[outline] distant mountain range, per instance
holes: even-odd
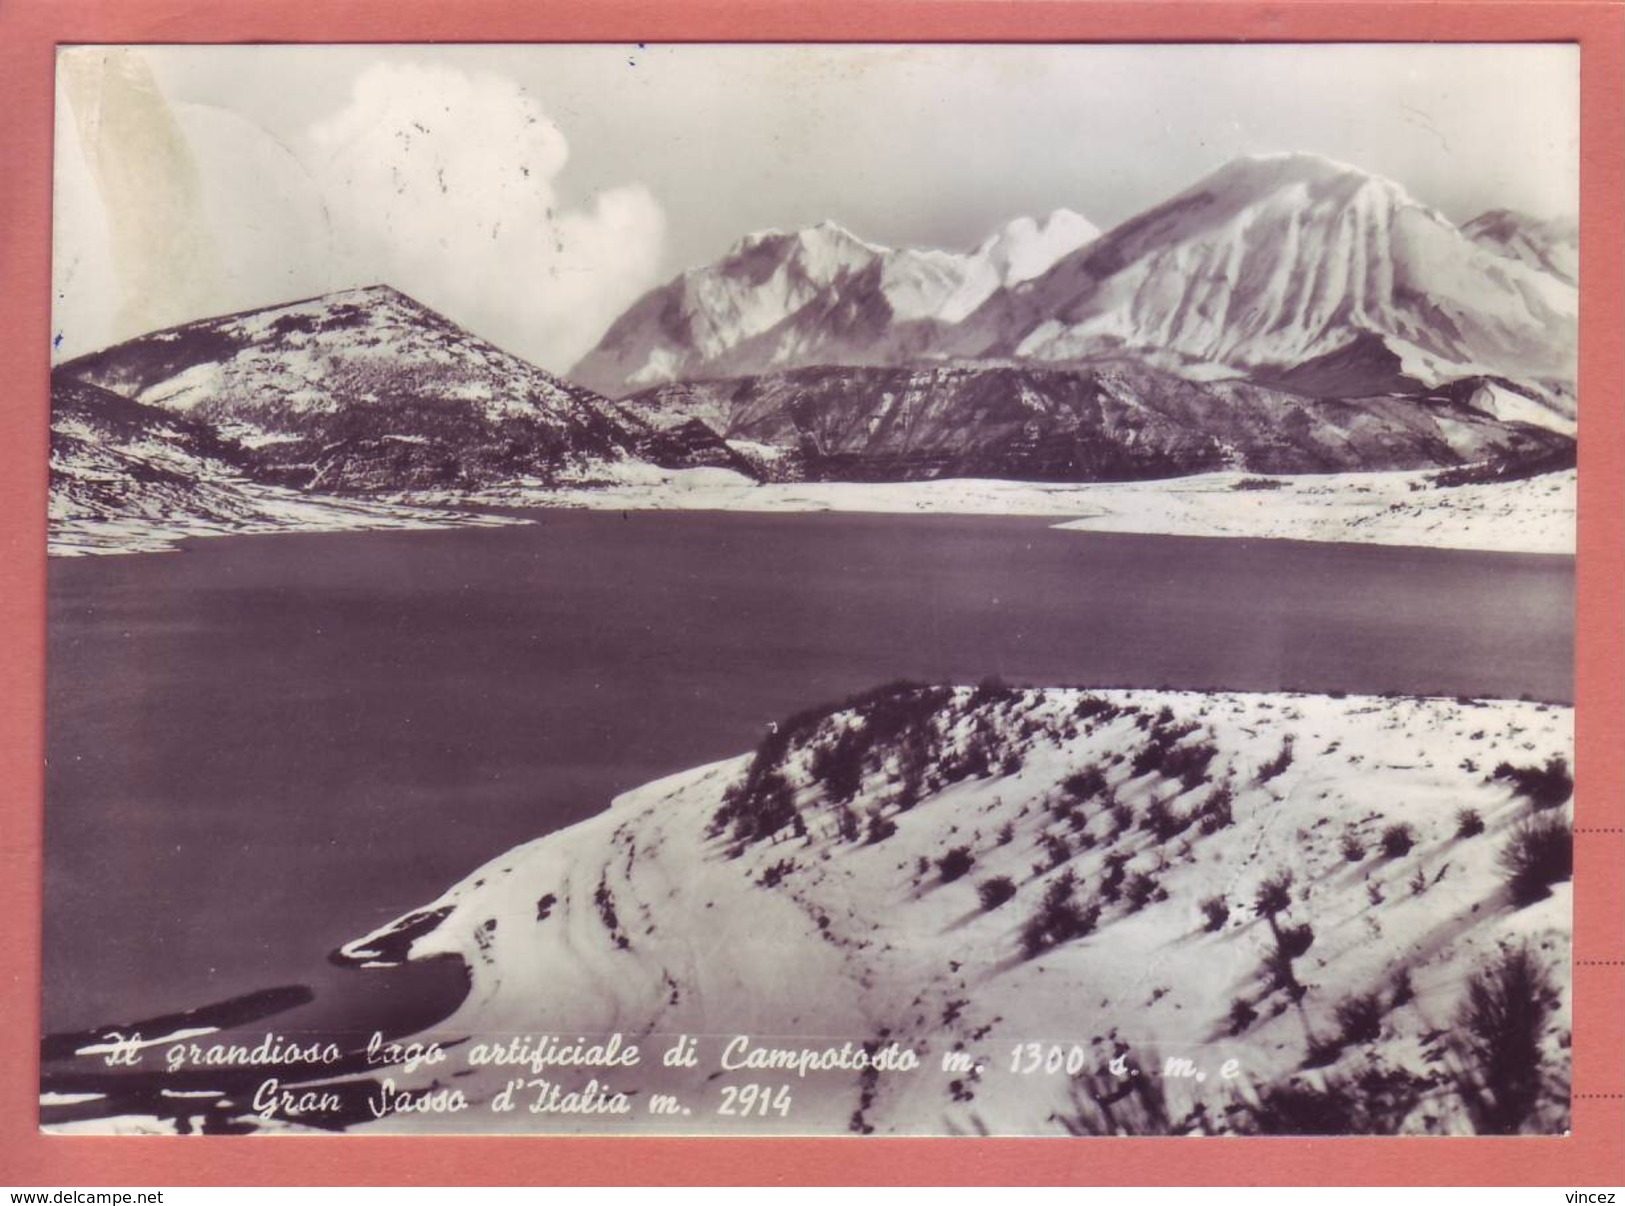
[[[318,495],[473,495],[489,487],[611,480],[627,465],[726,467],[747,474],[872,481],[967,475],[1042,480],[1138,479],[1224,468],[1263,472],[1410,469],[1489,461],[1550,465],[1572,456],[1577,258],[1574,228],[1496,210],[1458,229],[1390,182],[1310,155],[1245,158],[1106,234],[1067,209],[1007,224],[970,252],[881,248],[833,224],[745,237],[718,263],[686,272],[635,303],[566,381],[498,348],[388,286],[375,286],[161,330],[57,367],[53,392],[53,515],[148,517],[179,506],[223,523],[262,504],[236,494],[245,483]]]
[[[1504,421],[1493,414],[1494,404],[1541,409],[1541,402],[1503,384],[1476,379],[1437,389],[1349,398],[1312,398],[1241,380],[1200,382],[1133,360],[1080,368],[984,363],[912,368],[812,367],[737,379],[675,383],[624,398],[624,407],[656,424],[672,415],[703,422],[728,440],[775,446],[791,453],[791,475],[816,480],[890,481],[958,477],[1011,478],[1034,481],[1119,481],[1227,470],[1279,473],[1420,469],[1488,460],[1561,466],[1573,440],[1543,426]]]

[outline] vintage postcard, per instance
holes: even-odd
[[[1564,1137],[1576,1132],[1576,504],[1590,472],[1576,451],[1610,399],[1581,395],[1581,49],[1574,43],[944,44],[872,43],[63,44],[55,47],[38,1121],[53,1136],[260,1135],[274,1148],[302,1135],[1042,1138],[1227,1137]]]

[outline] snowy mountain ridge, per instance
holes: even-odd
[[[1577,296],[1568,282],[1484,248],[1393,182],[1318,156],[1287,154],[1237,159],[1172,199],[1128,221],[1059,263],[1029,287],[998,295],[954,332],[946,347],[955,354],[1067,360],[1127,349],[1158,357],[1169,354],[1246,373],[1285,369],[1337,353],[1364,337],[1375,337],[1410,379],[1430,386],[1467,375],[1572,379]]]
[[[773,231],[747,237],[717,263],[685,273],[636,302],[573,373],[612,397],[671,381],[747,376],[815,365],[898,366],[947,359],[1009,359],[1062,364],[1130,354],[1195,379],[1249,376],[1264,381],[1330,359],[1345,394],[1379,393],[1394,384],[1432,387],[1466,376],[1504,376],[1538,389],[1573,381],[1577,295],[1563,226],[1489,213],[1461,230],[1392,181],[1318,155],[1285,153],[1238,158],[1169,200],[1102,234],[1072,211],[1013,220],[970,254],[880,248],[829,222],[792,234]]]
[[[718,262],[688,271],[642,298],[610,328],[598,346],[572,370],[570,377],[614,396],[633,388],[698,376],[744,373],[824,362],[884,362],[926,341],[932,325],[962,320],[1000,289],[1032,278],[1098,234],[1092,223],[1072,212],[1058,209],[1041,221],[1021,217],[1004,225],[970,253],[914,248],[894,249],[868,242],[830,220],[796,232],[769,230],[745,236]]]

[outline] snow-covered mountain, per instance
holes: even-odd
[[[390,287],[375,286],[167,329],[64,364],[56,373],[204,423],[248,451],[257,477],[303,488],[340,491],[478,486],[523,475],[539,476],[624,459],[635,454],[639,434],[606,400],[495,347]]]
[[[1392,182],[1313,155],[1291,154],[1242,158],[1057,262],[1043,277],[994,295],[940,346],[952,355],[1066,361],[1129,351],[1188,373],[1272,373],[1342,357],[1342,393],[1358,393],[1402,379],[1432,385],[1467,375],[1570,380],[1574,372],[1577,291],[1561,278],[1487,248]],[[1358,368],[1370,377],[1365,390],[1351,380]]]
[[[728,440],[783,449],[806,479],[872,481],[962,477],[1047,481],[1112,481],[1175,476],[1219,470],[1289,473],[1436,468],[1471,462],[1573,465],[1571,439],[1524,420],[1547,415],[1540,403],[1505,384],[1346,398],[1319,398],[1239,380],[1193,381],[1132,359],[1073,368],[1014,362],[963,363],[917,368],[812,367],[745,378],[675,383],[630,395],[621,405],[657,425],[685,416],[701,421]]]
[[[1482,214],[1462,227],[1463,233],[1485,247],[1543,270],[1571,285],[1578,285],[1579,263],[1579,233],[1577,223],[1571,220],[1552,219],[1542,220],[1510,210],[1498,209]]]
[[[694,1113],[670,1123],[688,1129],[754,1079],[784,1084],[785,1110],[727,1125],[813,1134],[1458,1133],[1562,1132],[1568,1121],[1572,711],[1532,702],[1139,691],[1018,690],[894,686],[775,725],[754,754],[638,788],[592,819],[504,853],[434,900],[344,946],[337,958],[366,968],[455,955],[470,969],[471,992],[456,1013],[422,1038],[450,1044],[518,1034],[621,1035],[657,1054],[679,1035],[700,1036],[692,1069],[643,1063],[594,1073],[606,1092],[636,1094],[641,1125],[660,1124],[641,1104],[649,1093],[672,1093]],[[391,1068],[400,1087],[457,1086],[481,1126],[604,1130],[602,1119],[490,1113],[512,1068]],[[1516,1084],[1495,1045],[1497,1002],[1519,1013]],[[762,1073],[744,1051],[808,1051],[812,1066]],[[913,1052],[913,1068],[840,1062],[841,1049]],[[375,1124],[385,1130],[430,1129],[444,1121],[400,1115]],[[1182,1076],[1165,1073],[1170,1056],[1193,1063]]]
[[[640,299],[571,372],[572,378],[613,396],[674,380],[741,375],[821,363],[890,364],[912,359],[933,347],[942,325],[960,322],[999,290],[1041,274],[1060,257],[1086,244],[1099,233],[1085,218],[1060,209],[1040,222],[1025,217],[1006,224],[971,253],[878,246],[830,222],[795,232],[770,231],[746,236],[719,262],[686,272]]]

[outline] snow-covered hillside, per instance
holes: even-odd
[[[893,249],[868,242],[832,222],[793,232],[768,231],[745,236],[719,262],[688,271],[642,298],[610,328],[598,346],[571,371],[572,378],[614,396],[664,382],[714,376],[737,376],[810,364],[896,363],[931,345],[936,327],[961,321],[1001,288],[1033,278],[1098,235],[1096,228],[1078,214],[1059,209],[1040,222],[1024,217],[1006,224],[970,253],[914,248]]]
[[[344,946],[340,957],[365,966],[454,954],[468,963],[473,989],[432,1038],[459,1043],[448,1066],[392,1070],[399,1089],[457,1088],[468,1108],[453,1115],[386,1117],[381,1129],[768,1130],[815,1133],[1443,1132],[1564,1129],[1567,1120],[1571,710],[1543,703],[1397,698],[1014,689],[988,683],[978,688],[892,687],[773,726],[756,752],[631,791],[604,814],[506,853],[423,907]],[[637,1102],[638,1119],[491,1112],[517,1069],[473,1060],[468,1044],[553,1035],[600,1039],[614,1033],[657,1054],[683,1034],[699,1039],[694,1067],[598,1071],[594,1079]],[[751,1051],[915,1053],[917,1069],[765,1070],[728,1059]],[[760,1120],[716,1116],[748,1084],[765,1084],[777,1106]],[[1485,993],[1524,1009],[1521,1031],[1484,1006]],[[652,1093],[675,1094],[682,1116],[648,1117]],[[547,1081],[579,1089],[588,1075],[554,1068]]]
[[[1571,220],[1538,219],[1510,210],[1500,209],[1486,212],[1463,226],[1463,233],[1486,247],[1545,271],[1572,285],[1578,285],[1579,267],[1579,225]]]
[[[635,451],[638,436],[606,400],[506,353],[385,285],[170,328],[70,362],[58,368],[57,375],[95,385],[143,403],[193,417],[255,452],[255,469],[263,479],[323,490],[361,490],[422,484],[480,484],[512,476],[626,458]]]

